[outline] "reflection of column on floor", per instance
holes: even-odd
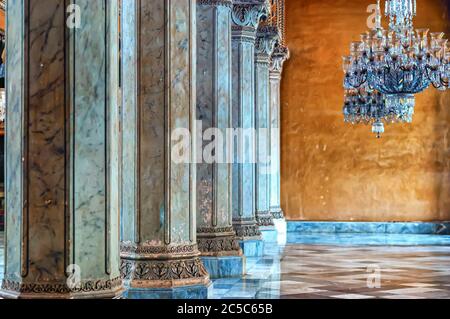
[[[7,161],[6,174],[8,194],[7,199],[6,261],[4,278],[0,296],[10,298],[73,298],[116,297],[122,290],[118,259],[118,136],[119,120],[117,104],[118,80],[118,0],[103,1],[77,0],[83,14],[82,24],[79,29],[68,29],[65,23],[66,9],[63,1],[42,0],[38,1],[8,1],[7,47],[8,89]]]
[[[267,13],[267,2],[263,0],[241,0],[233,1],[232,20],[232,29],[233,79],[232,83],[233,101],[233,127],[243,130],[255,130],[255,125],[254,111],[255,107],[255,74],[254,65],[256,30],[260,22],[260,18]],[[235,157],[233,167],[233,186],[232,190],[233,198],[233,223],[245,255],[248,256],[259,255],[263,254],[263,244],[260,231],[256,219],[255,194],[255,134],[242,134],[238,139],[235,149]]]
[[[277,27],[261,24],[258,29],[256,38],[255,63],[255,86],[256,90],[255,99],[255,126],[257,130],[257,134],[256,153],[257,157],[256,166],[256,215],[257,221],[265,241],[277,242],[277,235],[272,216],[270,212],[270,163],[270,115],[269,110],[270,106],[269,99],[269,69],[270,59],[275,43],[279,39]]]
[[[202,162],[197,165],[197,231],[199,248],[202,254],[202,259],[209,273],[212,278],[239,277],[244,273],[244,267],[242,253],[232,224],[231,179],[231,163],[226,163],[227,150],[225,141],[227,129],[231,127],[231,80],[232,76],[231,69],[231,0],[217,0],[215,1],[197,1],[197,120],[202,122],[202,132],[207,136],[213,128],[218,129],[222,135],[222,140],[216,135],[210,136],[204,140]]]
[[[286,242],[286,224],[281,206],[280,195],[280,161],[281,141],[280,137],[281,117],[280,93],[283,64],[289,57],[289,49],[278,42],[275,47],[271,57],[270,70],[270,151],[271,163],[270,186],[270,211],[273,217],[276,228],[278,232],[278,241],[282,244]]]
[[[172,1],[161,0],[149,1],[122,0],[123,54],[123,119],[122,218],[121,271],[128,289],[127,296],[131,298],[206,298],[210,282],[209,277],[199,256],[195,224],[196,214],[196,184],[195,145],[189,145],[179,152],[172,152],[179,139],[175,131],[182,129],[195,133],[195,30],[195,1],[190,0]]]

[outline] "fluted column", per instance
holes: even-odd
[[[257,32],[255,62],[256,98],[255,116],[256,120],[257,138],[257,147],[256,194],[256,202],[257,210],[256,215],[258,224],[263,232],[264,239],[272,240],[276,240],[276,233],[270,231],[275,230],[273,218],[270,212],[270,176],[271,172],[270,151],[270,107],[269,92],[270,88],[269,83],[269,72],[270,58],[275,44],[279,37],[277,28],[269,25],[264,25],[259,27]]]
[[[122,286],[119,272],[118,179],[118,143],[119,121],[117,100],[118,82],[118,0],[76,0],[82,14],[79,28],[69,28],[66,24],[68,0],[15,0],[7,3],[7,94],[8,98],[7,131],[6,198],[7,221],[5,259],[5,273],[0,296],[10,298],[111,298],[121,294]]]
[[[205,298],[210,280],[201,260],[197,244],[196,227],[197,204],[196,149],[194,139],[183,137],[183,132],[196,133],[196,30],[196,0],[191,0],[122,0],[122,45],[123,59],[122,63],[123,85],[122,92],[123,100],[122,217],[121,272],[128,290],[128,298]]]
[[[271,141],[270,153],[271,161],[270,190],[270,211],[274,219],[284,219],[283,211],[281,207],[280,196],[280,159],[281,143],[280,136],[281,120],[280,113],[281,109],[280,98],[280,91],[283,66],[284,62],[289,58],[289,52],[288,48],[277,43],[272,54],[270,68],[270,118],[271,125],[270,129]]]
[[[255,72],[254,65],[256,30],[263,15],[267,13],[268,8],[265,0],[233,0],[232,21],[233,81],[232,87],[233,97],[233,128],[240,130],[241,134],[238,134],[237,145],[234,149],[235,153],[233,168],[233,223],[245,255],[262,255],[261,234],[256,220],[255,183],[256,138],[255,134]]]
[[[220,277],[241,276],[243,272],[243,262],[242,253],[232,223],[232,165],[226,161],[226,133],[228,128],[232,127],[232,93],[231,88],[232,72],[231,57],[232,53],[231,44],[231,0],[197,0],[197,119],[204,137],[202,148],[206,151],[201,162],[197,166],[197,231],[199,248],[202,254],[204,263],[211,277]]]

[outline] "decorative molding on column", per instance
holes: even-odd
[[[232,235],[221,237],[200,237],[200,233],[198,240],[199,249],[203,256],[237,256],[241,255],[240,248],[238,241],[235,236],[235,232],[233,231]]]
[[[199,228],[197,232],[197,237],[198,247],[203,256],[219,257],[220,256],[238,256],[242,255],[240,248],[239,243],[236,237],[236,233],[233,227],[225,227],[223,228]]]
[[[148,288],[148,282],[152,282],[152,287],[157,288],[169,288],[200,285],[206,285],[210,282],[208,274],[200,258],[194,258],[171,260],[128,260],[122,257],[120,270],[123,279],[132,283],[132,288]]]
[[[197,0],[197,4],[199,5],[216,6],[221,6],[232,7],[232,0]]]
[[[261,20],[262,19],[267,18],[270,12],[270,6],[267,0],[233,0],[232,16],[232,30],[234,36],[244,36],[244,40],[246,38],[250,41],[254,41],[253,36],[254,38],[256,30]]]
[[[258,28],[256,38],[255,48],[256,60],[257,63],[261,63],[260,62],[269,64],[271,55],[274,51],[276,43],[280,40],[280,36],[276,27],[268,25],[263,25]]]
[[[243,220],[235,221],[234,226],[234,228],[236,232],[236,236],[239,240],[243,240],[260,239],[262,234],[258,226],[253,219],[243,219]]]
[[[279,210],[275,210],[271,211],[271,212],[273,219],[283,219],[284,217],[284,213],[282,209],[280,208]]]
[[[283,71],[283,66],[286,61],[290,58],[290,52],[287,46],[281,45],[278,41],[275,45],[270,61],[270,69],[271,75],[274,73],[280,75],[280,77]]]
[[[121,277],[111,279],[95,280],[83,281],[73,288],[69,288],[66,284],[56,283],[22,283],[11,280],[5,279],[2,284],[1,289],[7,291],[11,294],[11,292],[21,296],[21,298],[26,298],[27,295],[42,296],[42,294],[49,294],[51,297],[56,298],[60,295],[70,295],[71,298],[76,298],[78,293],[80,296],[90,293],[95,293],[96,297],[101,297],[101,293],[104,292],[110,297],[111,291],[120,290],[122,286],[122,281]]]
[[[121,258],[135,258],[140,259],[147,258],[151,259],[152,258],[157,259],[162,257],[169,258],[182,258],[188,256],[194,256],[198,255],[198,248],[197,244],[182,245],[168,246],[155,246],[150,242],[146,242],[138,244],[140,245],[130,242],[122,242],[120,246],[121,250]]]

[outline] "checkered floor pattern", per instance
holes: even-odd
[[[250,260],[251,266],[248,275],[241,279],[223,279],[215,281],[214,288],[214,298],[308,299],[450,299],[450,246],[328,246],[316,245],[288,244],[280,254],[269,254],[258,260]]]

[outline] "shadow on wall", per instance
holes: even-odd
[[[282,86],[282,205],[288,219],[295,220],[416,221],[450,220],[450,109],[450,92],[441,93],[431,88],[417,96],[414,120],[412,124],[386,126],[386,133],[381,140],[376,139],[371,132],[370,126],[352,126],[344,123],[342,113],[343,98],[341,57],[349,52],[350,42],[359,40],[359,35],[367,29],[366,21],[369,15],[365,9],[376,0],[286,0],[287,26],[286,35],[292,58],[286,63]],[[418,0],[418,15],[415,21],[415,27],[426,27],[433,31],[445,31],[450,37],[450,0]]]

